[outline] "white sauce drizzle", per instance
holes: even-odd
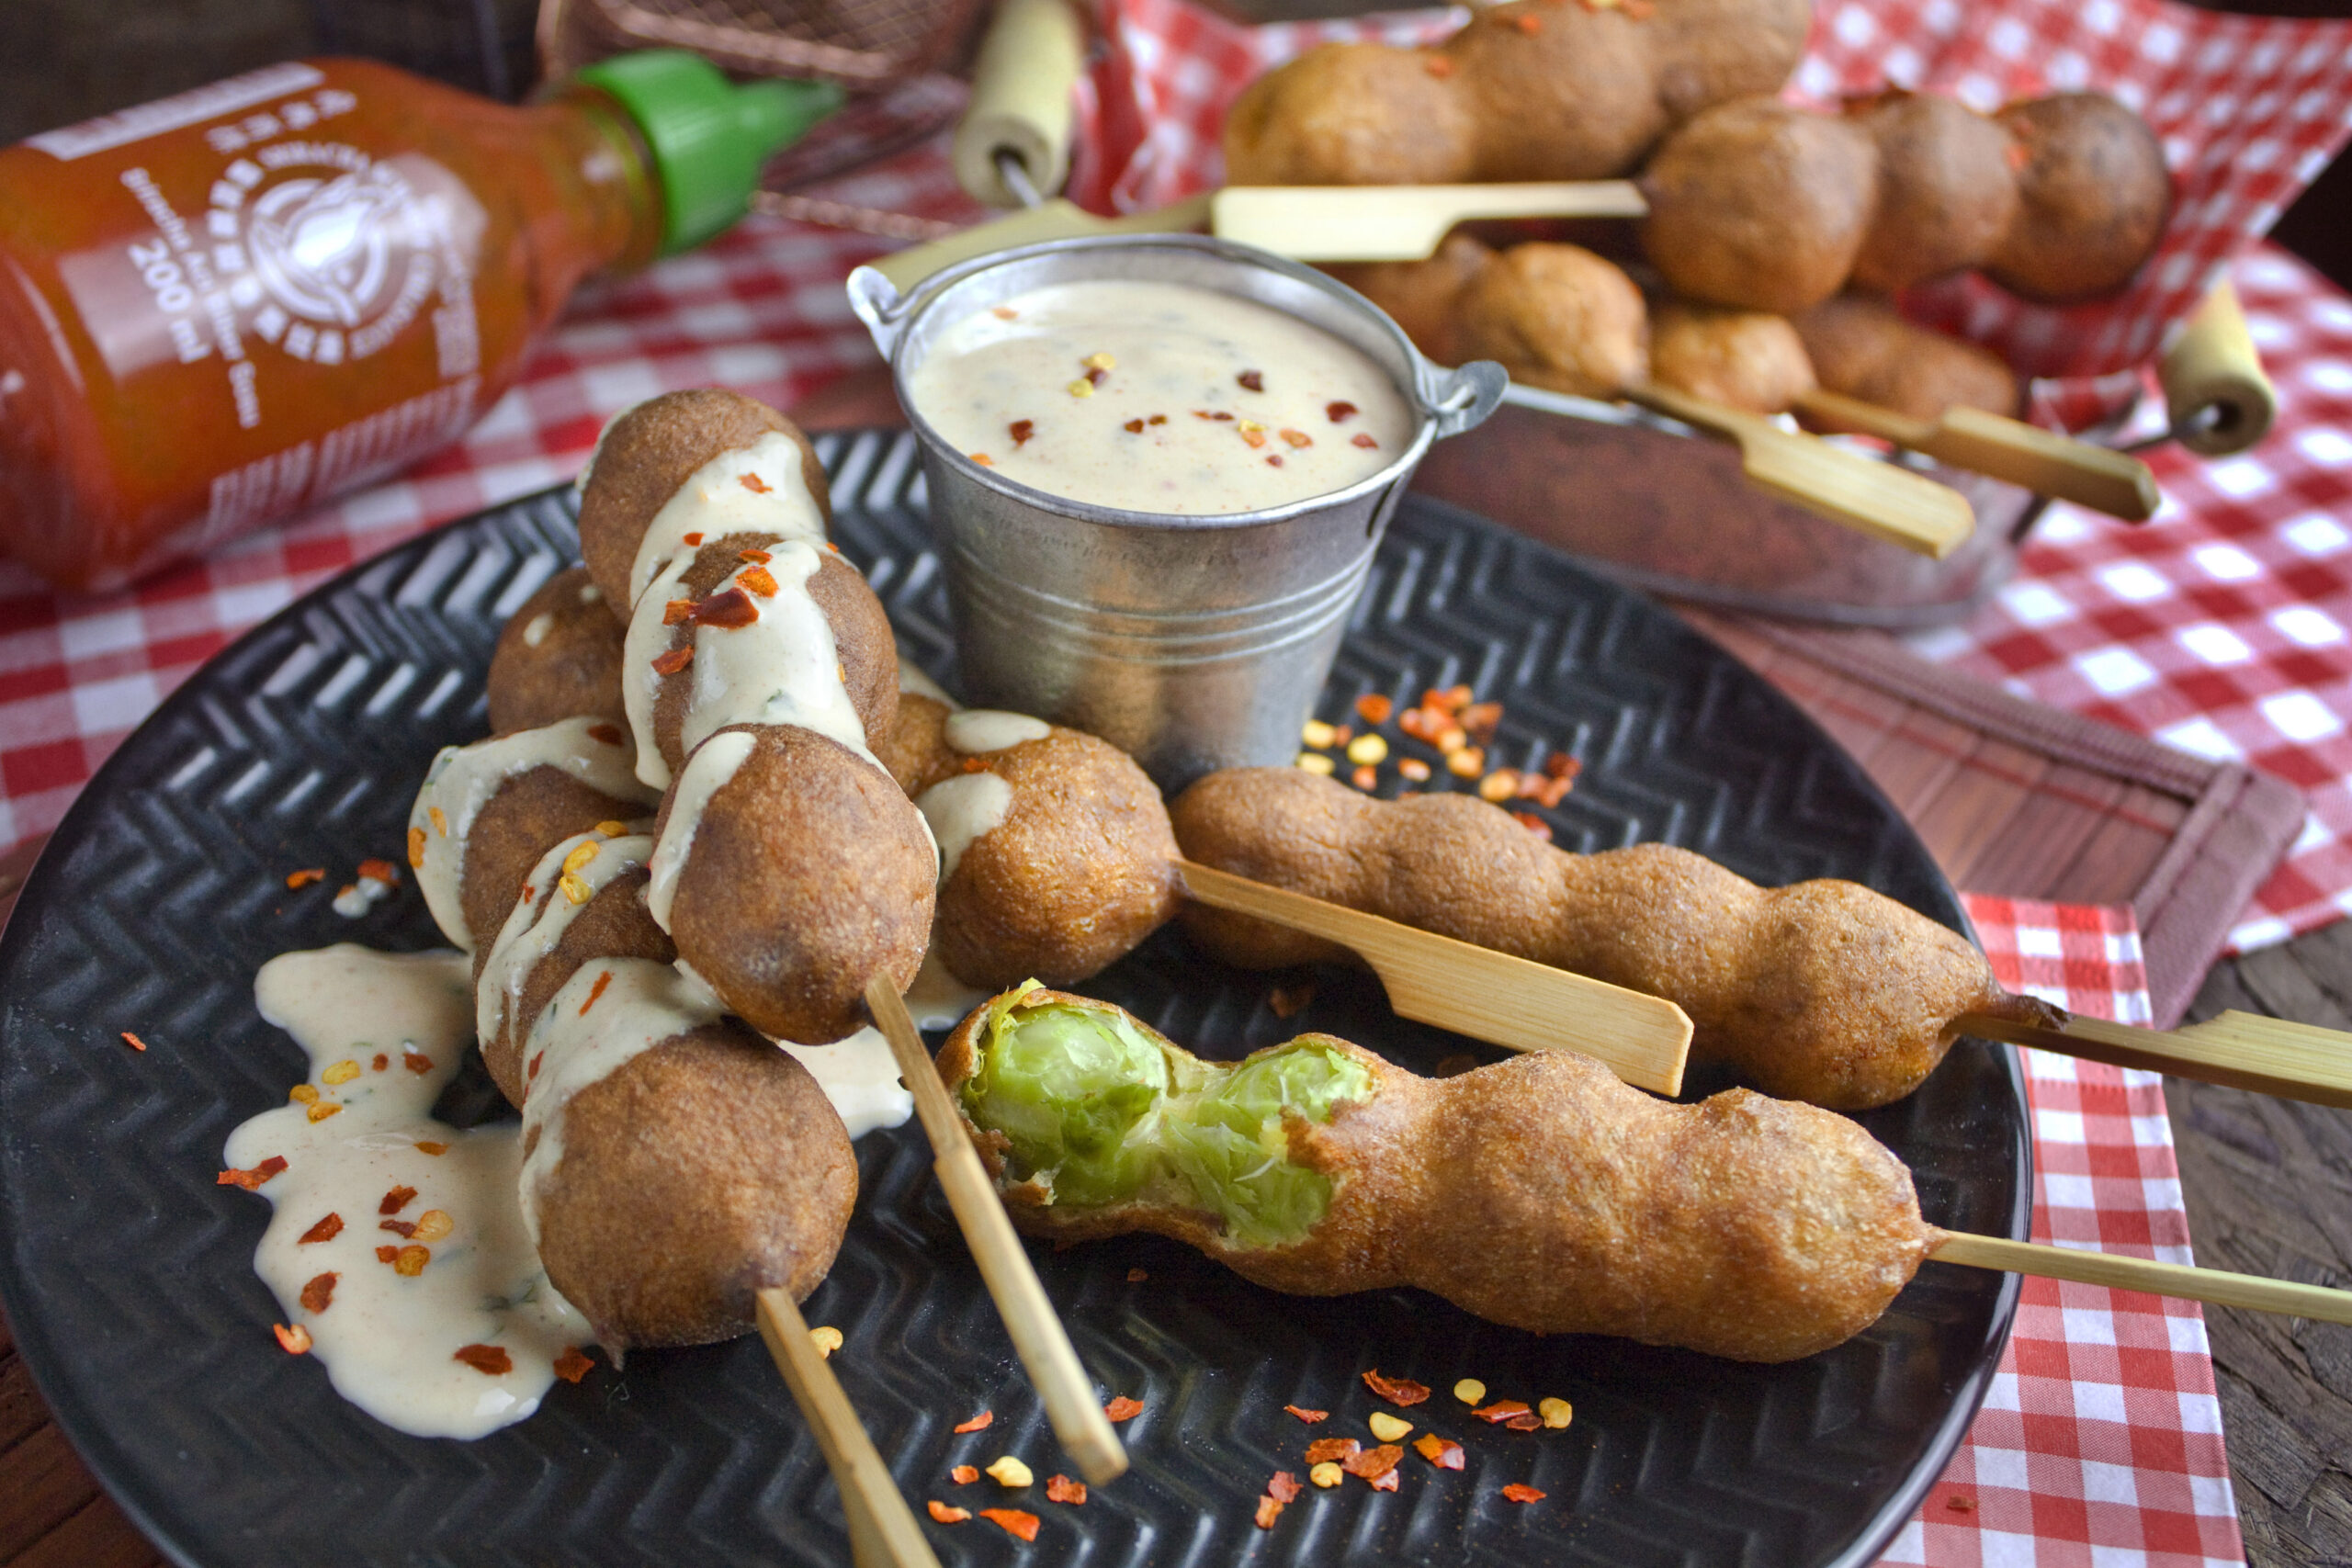
[[[554,1360],[592,1336],[587,1322],[548,1283],[515,1198],[520,1143],[513,1122],[460,1132],[430,1117],[430,1108],[458,1064],[469,1033],[467,963],[458,953],[388,954],[345,944],[273,958],[255,977],[255,1002],[264,1018],[292,1034],[311,1058],[310,1083],[340,1111],[315,1122],[300,1102],[255,1115],[232,1133],[224,1154],[230,1167],[250,1168],[278,1156],[288,1166],[257,1190],[275,1210],[254,1264],[293,1325],[303,1326],[336,1392],[390,1427],[418,1436],[475,1438],[532,1415],[554,1380]],[[417,1190],[397,1216],[409,1224],[436,1209],[455,1221],[450,1235],[427,1243],[379,1230],[380,1200],[399,1185]],[[431,1258],[419,1274],[405,1278],[376,1256],[379,1245],[428,1246]],[[505,1349],[513,1370],[492,1376],[454,1358],[458,1348],[478,1343]],[[337,1275],[327,1307],[314,1313],[300,1305],[304,1285],[325,1272]],[[344,1222],[336,1236],[307,1244],[299,1239],[332,1212]],[[356,1064],[358,1076],[330,1086],[324,1074],[343,1062]],[[410,1071],[404,1054],[431,1059],[427,1071]],[[447,1146],[437,1157],[418,1147],[420,1142]]]
[[[926,951],[917,976],[905,996],[906,1005],[919,1030],[952,1029],[992,993],[965,984],[954,976],[939,954],[935,943]]]
[[[638,784],[628,736],[608,743],[589,734],[599,720],[581,716],[462,747],[445,748],[435,758],[409,818],[412,844],[421,845],[421,854],[413,855],[418,884],[442,932],[462,951],[471,952],[475,944],[464,923],[460,896],[466,843],[476,818],[508,779],[542,765],[558,766],[597,791],[619,799],[652,804],[657,797]]]
[[[808,588],[822,561],[816,547],[801,540],[770,546],[767,563],[743,563],[715,592],[739,586],[745,571],[764,570],[777,585],[773,596],[751,595],[758,619],[736,629],[704,625],[696,629],[688,706],[681,725],[681,746],[689,755],[712,733],[733,724],[793,725],[830,738],[879,769],[867,747],[865,728],[846,689],[831,626]]]
[[[912,1095],[904,1086],[888,1040],[876,1028],[869,1026],[831,1045],[808,1046],[790,1042],[776,1043],[808,1070],[841,1117],[850,1137],[855,1139],[873,1130],[899,1126],[910,1116],[913,1107]]]
[[[648,589],[670,561],[683,554],[690,558],[699,546],[685,543],[687,534],[699,535],[705,542],[741,533],[762,533],[821,545],[825,538],[823,513],[807,486],[799,446],[785,434],[771,431],[746,446],[722,452],[695,471],[650,519],[632,566],[629,586],[632,607],[642,603]],[[749,477],[763,488],[756,490],[743,481]]]
[[[754,750],[757,739],[748,731],[735,730],[714,736],[693,752],[672,794],[669,817],[649,863],[648,909],[663,931],[670,931],[675,889],[711,797],[728,784]]]
[[[476,1032],[484,1047],[498,1038],[512,1010],[518,1005],[531,971],[555,948],[579,912],[595,894],[628,872],[644,864],[654,848],[650,835],[635,834],[607,839],[590,832],[565,839],[548,851],[534,869],[529,886],[531,897],[518,900],[492,944],[476,985]],[[571,874],[584,896],[577,904],[561,887],[565,860],[583,845],[596,845],[596,853]]]
[[[653,660],[669,649],[673,629],[663,623],[662,606],[677,595],[677,585],[693,565],[694,555],[691,551],[665,564],[641,597],[628,620],[624,637],[622,692],[625,710],[635,746],[635,775],[643,784],[657,791],[668,788],[673,773],[656,741],[653,721],[655,705],[663,677],[653,667]]]
[[[377,904],[390,894],[395,885],[391,882],[373,876],[363,875],[340,889],[331,906],[334,912],[347,919],[362,918]]]
[[[522,634],[525,646],[531,649],[537,649],[554,626],[554,615],[549,612],[542,612],[526,624]]]
[[[982,772],[949,778],[924,791],[914,803],[929,826],[939,849],[938,887],[946,886],[970,843],[1002,824],[1012,802],[1012,791],[1009,783],[993,773]]]
[[[953,709],[961,705],[923,671],[902,655],[898,661],[899,690],[903,694],[916,694],[933,699]]]
[[[1027,741],[1045,739],[1051,733],[1051,726],[1041,718],[1001,710],[970,709],[955,712],[944,721],[944,739],[948,746],[962,754],[986,754],[1003,750]]]
[[[601,588],[593,582],[582,584],[578,592],[578,602],[582,604],[590,604],[601,602],[603,595]]]
[[[523,1160],[519,1186],[522,1214],[535,1249],[539,1242],[540,1191],[563,1159],[563,1115],[572,1098],[660,1043],[722,1016],[725,1009],[708,988],[673,966],[642,959],[614,958],[584,964],[557,993],[536,1021],[523,1049],[526,1091],[522,1127],[528,1153]]]

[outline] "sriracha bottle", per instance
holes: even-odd
[[[500,105],[376,62],[339,58],[280,64],[0,149],[0,548],[63,587],[104,587],[388,475],[458,434],[512,383],[530,343],[585,278],[632,270],[717,234],[744,212],[762,162],[840,102],[830,85],[774,81],[735,86],[697,56],[668,51],[614,56],[527,107]]]

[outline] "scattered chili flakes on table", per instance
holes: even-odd
[[[1358,1454],[1362,1450],[1362,1442],[1352,1438],[1329,1438],[1314,1440],[1305,1451],[1305,1461],[1310,1465],[1329,1461],[1343,1461]]]
[[[956,1484],[969,1484],[978,1481],[981,1472],[977,1467],[969,1464],[960,1464],[952,1468],[950,1472],[951,1478]]]
[[[1026,1511],[1004,1508],[990,1508],[980,1511],[979,1517],[987,1519],[1025,1542],[1035,1541],[1040,1524],[1039,1517]]]
[[[1142,1402],[1122,1395],[1114,1398],[1105,1404],[1104,1411],[1108,1419],[1114,1423],[1125,1422],[1142,1413],[1145,1407]]]
[[[272,1156],[249,1169],[225,1169],[220,1172],[216,1179],[216,1185],[233,1185],[249,1191],[256,1190],[287,1168],[287,1160],[282,1156]]]
[[[1477,1418],[1491,1424],[1500,1425],[1532,1413],[1530,1406],[1521,1401],[1505,1399],[1474,1409],[1471,1413]]]
[[[1287,1471],[1277,1471],[1269,1481],[1266,1490],[1267,1495],[1278,1502],[1285,1505],[1296,1498],[1304,1488],[1295,1474]]]
[[[1271,1529],[1278,1519],[1285,1506],[1283,1502],[1270,1495],[1263,1495],[1257,1499],[1254,1522],[1260,1529]]]
[[[967,1434],[985,1429],[991,1425],[993,1418],[991,1411],[984,1410],[951,1429],[956,1434]]]
[[[942,1524],[956,1524],[968,1521],[973,1517],[969,1509],[944,1504],[934,1499],[927,1501],[927,1508],[933,1521]]]
[[[489,1376],[503,1376],[513,1370],[512,1357],[504,1348],[477,1343],[460,1347],[452,1358]]]
[[[1460,1444],[1430,1432],[1417,1438],[1413,1446],[1430,1464],[1440,1469],[1461,1471],[1464,1466],[1464,1450]]]
[[[571,1383],[578,1384],[594,1365],[594,1359],[578,1347],[567,1347],[560,1357],[554,1361],[552,1369],[557,1376]]]
[[[1377,725],[1386,722],[1394,712],[1393,700],[1384,694],[1371,693],[1358,696],[1354,705],[1355,713],[1367,724]]]
[[[314,883],[323,881],[326,874],[322,867],[299,869],[288,874],[284,880],[288,890],[296,890]]]
[[[1329,1411],[1304,1408],[1294,1404],[1285,1404],[1283,1409],[1301,1421],[1310,1425],[1319,1423],[1329,1418]]]
[[[1378,1490],[1396,1490],[1397,1483],[1394,1473],[1405,1452],[1403,1447],[1394,1444],[1382,1444],[1375,1448],[1352,1454],[1340,1461],[1343,1471],[1365,1480]]]
[[[1316,986],[1312,978],[1293,984],[1274,986],[1268,994],[1268,1005],[1277,1018],[1288,1020],[1302,1011],[1313,999],[1316,994]]]
[[[125,1031],[120,1032],[120,1038],[136,1052],[145,1053],[149,1046],[135,1033]]]
[[[1140,1283],[1146,1281],[1148,1278],[1148,1272],[1141,1268],[1130,1268],[1126,1274],[1126,1281],[1130,1283]]]
[[[1507,1484],[1501,1488],[1501,1494],[1507,1500],[1516,1503],[1530,1504],[1544,1500],[1547,1495],[1545,1492],[1531,1485],[1514,1483]]]
[[[1400,1406],[1411,1406],[1426,1401],[1430,1395],[1430,1391],[1427,1386],[1407,1379],[1386,1378],[1375,1369],[1363,1373],[1363,1381],[1376,1396]]]
[[[1083,1505],[1087,1500],[1088,1489],[1085,1483],[1074,1481],[1064,1474],[1057,1473],[1048,1478],[1046,1483],[1046,1495],[1051,1502],[1074,1506]]]
[[[311,1338],[306,1327],[300,1325],[289,1326],[273,1324],[273,1331],[282,1348],[288,1354],[300,1355],[308,1352],[312,1347]]]

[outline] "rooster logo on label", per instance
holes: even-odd
[[[208,220],[220,272],[234,278],[230,295],[254,334],[294,358],[325,364],[365,358],[391,342],[435,290],[441,239],[427,202],[421,202],[397,167],[342,144],[299,143],[271,147],[231,164],[212,186]]]

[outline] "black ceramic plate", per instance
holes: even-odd
[[[329,898],[359,857],[399,855],[407,807],[434,749],[483,733],[482,671],[503,618],[575,548],[570,495],[551,492],[458,524],[354,570],[254,631],[193,677],[105,765],[53,837],[0,945],[0,1283],[21,1350],[74,1441],[134,1517],[182,1562],[244,1568],[334,1563],[846,1563],[840,1505],[817,1451],[756,1339],[602,1367],[522,1424],[473,1444],[401,1437],[340,1401],[314,1361],[282,1354],[268,1331],[277,1308],[248,1266],[266,1205],[213,1181],[226,1134],[300,1078],[300,1053],[253,1011],[252,975],[274,953],[345,940],[417,949],[438,940],[413,887],[357,921],[333,914]],[[1123,1431],[1136,1468],[1078,1508],[1026,1499],[1045,1524],[1030,1548],[986,1522],[928,1529],[945,1563],[1794,1564],[1867,1562],[1907,1515],[1965,1430],[1999,1353],[2015,1300],[2007,1277],[1930,1264],[1869,1334],[1806,1362],[1758,1368],[1591,1337],[1541,1338],[1487,1325],[1411,1291],[1311,1301],[1261,1292],[1171,1243],[1136,1238],[1035,1255],[1046,1285],[1102,1388],[1147,1406]],[[1705,852],[1760,882],[1847,875],[1958,926],[1955,899],[1914,835],[1833,742],[1744,669],[1648,603],[1469,515],[1409,500],[1396,518],[1325,702],[1337,719],[1359,694],[1465,682],[1508,706],[1498,761],[1522,762],[1541,742],[1572,749],[1585,767],[1552,823],[1572,850],[1659,839]],[[848,1336],[833,1364],[907,1494],[981,1507],[1008,1501],[990,1481],[957,1489],[948,1467],[1017,1452],[1043,1476],[1065,1467],[908,1127],[860,1144],[863,1194],[838,1263],[806,1311]],[[1373,982],[1326,973],[1304,1015],[1277,1020],[1267,977],[1209,966],[1168,931],[1089,987],[1210,1055],[1235,1055],[1310,1028],[1342,1033],[1423,1070],[1466,1043],[1390,1018]],[[1864,1120],[1913,1166],[1928,1218],[1957,1228],[2022,1235],[2027,1191],[2022,1088],[2007,1052],[1964,1043],[1917,1095]],[[826,440],[842,545],[870,571],[910,654],[953,682],[943,597],[910,440],[866,435]],[[1416,1420],[1466,1444],[1466,1471],[1440,1472],[1408,1452],[1398,1492],[1310,1491],[1261,1533],[1252,1502],[1314,1436],[1364,1435],[1366,1368],[1437,1388]],[[1468,1375],[1502,1395],[1571,1399],[1572,1428],[1522,1435],[1475,1423],[1445,1391]],[[288,892],[288,870],[327,865],[327,883]],[[1313,1429],[1283,1412],[1285,1402],[1333,1412]],[[986,1407],[994,1426],[961,1438],[950,1427]],[[1499,1496],[1511,1481],[1549,1494],[1531,1506]]]

